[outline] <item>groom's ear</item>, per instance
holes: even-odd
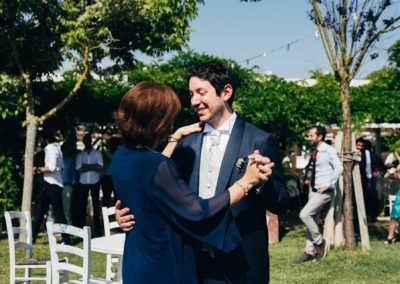
[[[233,88],[231,84],[226,84],[223,89],[220,96],[221,96],[222,99],[226,102],[228,102],[232,96],[233,94]]]

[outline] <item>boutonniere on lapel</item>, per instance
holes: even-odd
[[[239,158],[236,162],[235,164],[237,169],[239,172],[243,172],[244,169],[246,164],[245,158]]]

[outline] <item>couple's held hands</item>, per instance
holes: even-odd
[[[254,153],[248,156],[248,163],[245,174],[242,179],[249,185],[249,189],[263,182],[267,181],[269,177],[272,173],[272,168],[274,167],[274,163],[267,157],[262,156],[258,150],[255,150]]]
[[[275,165],[267,157],[263,157],[258,150],[255,150],[254,153],[248,156],[248,162],[244,176],[239,180],[234,183],[229,189],[230,197],[230,206],[234,205],[247,196],[250,190],[254,188],[261,183],[265,182],[272,173],[272,167]]]

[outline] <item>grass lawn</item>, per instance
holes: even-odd
[[[331,249],[326,258],[318,262],[309,262],[295,266],[291,266],[292,262],[300,256],[305,246],[305,227],[300,224],[296,217],[291,219],[296,221],[287,222],[285,216],[281,218],[281,228],[283,237],[280,243],[275,245],[270,246],[271,283],[400,283],[400,243],[396,243],[392,245],[387,245],[383,244],[387,234],[388,222],[377,222],[373,224],[369,224],[369,230],[371,249],[367,252],[363,252],[359,245],[355,252],[349,252],[345,248]],[[358,246],[360,242],[358,239]]]
[[[353,252],[348,252],[344,248],[338,249],[332,249],[324,260],[317,262],[310,262],[295,266],[290,265],[301,254],[305,244],[305,229],[300,224],[296,217],[292,217],[290,223],[288,216],[282,216],[281,221],[282,241],[278,244],[270,246],[271,278],[271,283],[400,283],[400,243],[392,245],[384,245],[383,242],[386,236],[387,222],[379,222],[369,225],[371,248],[370,252],[362,252],[360,248]],[[6,232],[3,232],[2,239],[0,239],[0,284],[9,283],[9,269],[8,242],[6,236]],[[105,255],[98,253],[92,253],[92,269],[91,274],[97,277],[105,278]],[[36,257],[48,257],[49,253],[46,235],[44,233],[34,246],[34,252]]]

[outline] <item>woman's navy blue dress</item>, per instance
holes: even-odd
[[[179,283],[186,284],[198,282],[193,251],[193,244],[195,240],[207,244],[225,252],[232,250],[240,243],[241,239],[229,210],[230,197],[228,191],[207,200],[203,200],[192,191],[181,177],[174,162],[160,153],[146,150],[121,146],[114,155],[111,167],[111,172],[117,195],[122,202],[123,207],[128,207],[135,216],[136,225],[133,230],[127,233],[124,250],[122,275],[124,283],[152,283]]]

